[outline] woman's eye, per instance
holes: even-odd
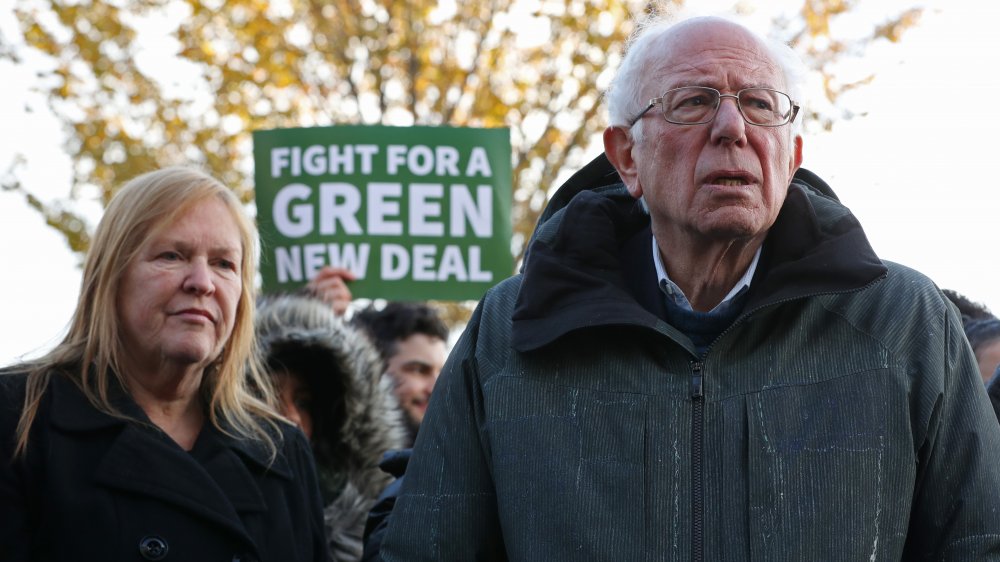
[[[172,251],[166,251],[159,254],[159,258],[169,261],[175,261],[181,259],[181,257],[179,253]]]

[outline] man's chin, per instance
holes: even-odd
[[[748,239],[766,232],[773,224],[777,215],[776,211],[773,216],[760,206],[748,207],[737,205],[719,207],[701,219],[698,229],[705,237],[723,240]]]
[[[416,434],[416,432],[419,428],[424,416],[424,412],[414,412],[409,409],[403,409],[404,421],[408,429],[412,434]]]
[[[729,242],[737,240],[749,240],[759,235],[767,230],[760,221],[740,220],[745,218],[740,216],[736,216],[725,220],[716,221],[703,227],[702,231],[704,238],[724,242]]]

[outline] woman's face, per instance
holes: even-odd
[[[312,439],[312,418],[311,411],[312,395],[308,387],[300,376],[286,371],[275,372],[275,385],[278,392],[280,413],[293,422],[300,428],[307,438]]]
[[[242,290],[241,267],[242,247],[239,229],[229,209],[221,200],[210,198],[196,204],[172,223],[153,231],[123,275],[117,303],[128,366],[152,372],[170,366],[204,368],[220,354],[233,329],[237,305]]]

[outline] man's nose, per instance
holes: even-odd
[[[745,141],[746,125],[736,97],[732,95],[723,95],[720,99],[718,109],[715,118],[711,124],[712,142],[739,143]]]

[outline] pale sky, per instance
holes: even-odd
[[[1000,3],[945,0],[928,0],[922,21],[905,35],[903,42],[873,51],[859,63],[859,72],[876,71],[876,80],[845,101],[861,116],[837,123],[832,133],[806,135],[803,166],[822,176],[860,219],[876,252],[884,259],[902,263],[925,273],[941,287],[954,289],[1000,313],[1000,265],[995,259],[1000,198],[987,169],[996,158],[992,139],[1000,129],[1000,107],[994,99],[1000,88],[1000,37],[993,28],[1000,19]],[[0,367],[49,348],[61,337],[75,304],[80,278],[77,261],[61,237],[17,196],[0,191],[0,306],[5,321],[0,322]],[[0,123],[4,124],[0,142],[0,175],[6,171],[15,152],[27,159],[20,173],[39,198],[49,201],[67,195],[71,179],[70,163],[60,149],[64,136],[38,96],[27,89],[34,79],[32,71],[0,62]],[[861,9],[875,21],[917,3],[900,0],[866,0]],[[0,7],[0,32],[8,42],[19,36],[9,7]],[[784,0],[767,3],[769,10],[801,6],[802,0]],[[40,110],[25,112],[26,102]]]

